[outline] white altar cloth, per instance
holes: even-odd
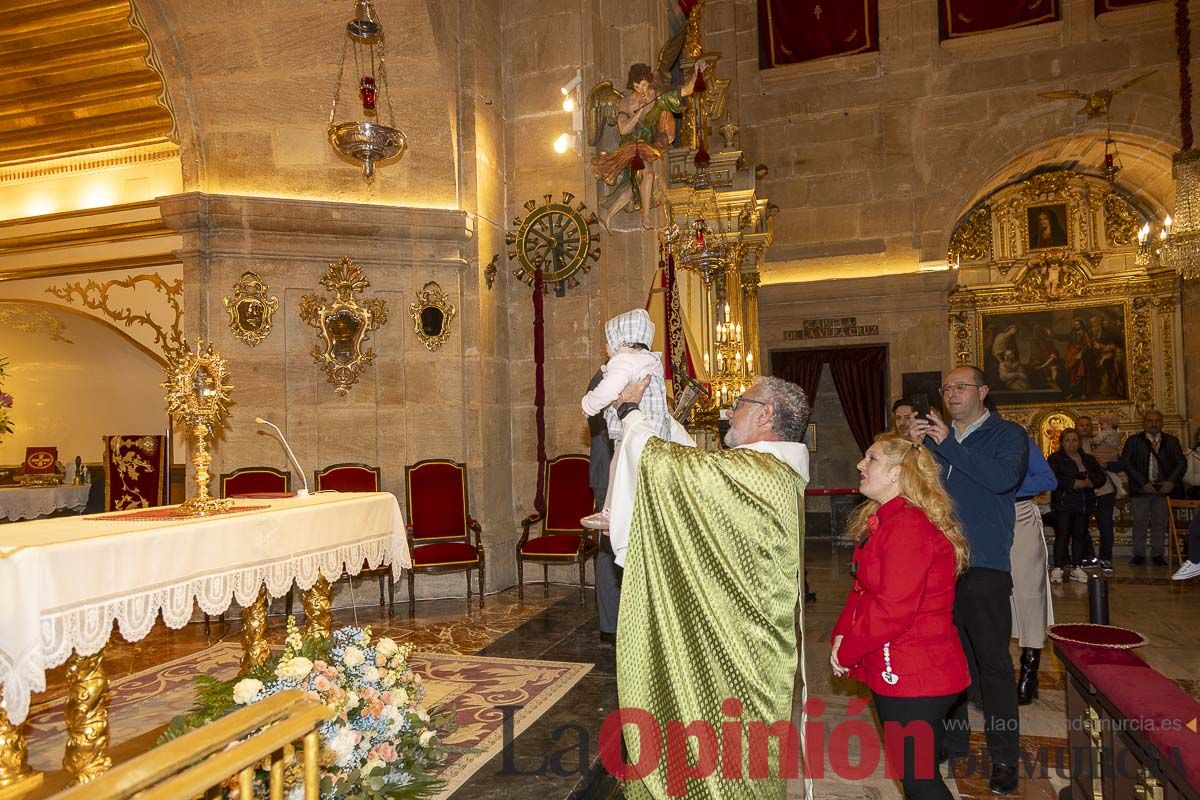
[[[55,486],[0,488],[0,518],[12,521],[36,519],[62,509],[81,511],[86,507],[90,486],[68,484]]]
[[[320,573],[333,583],[346,571],[357,575],[366,562],[373,568],[390,562],[395,576],[411,566],[403,516],[395,496],[389,493],[328,493],[299,498],[236,501],[239,506],[268,506],[262,510],[231,513],[204,519],[111,520],[122,513],[57,518],[0,526],[0,688],[4,710],[13,724],[20,724],[28,713],[31,693],[45,690],[45,672],[67,660],[73,650],[84,656],[98,652],[109,640],[114,619],[126,641],[138,641],[149,633],[159,614],[170,628],[180,628],[190,620],[195,604],[211,616],[224,612],[235,598],[241,606],[251,605],[264,583],[270,596],[284,595],[294,582],[302,591],[312,587]]]

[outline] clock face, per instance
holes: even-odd
[[[586,207],[582,202],[572,207],[573,194],[563,193],[563,202],[554,202],[551,195],[545,195],[545,202],[540,205],[531,199],[525,204],[528,214],[522,219],[513,220],[518,229],[516,233],[509,233],[506,238],[509,244],[516,247],[507,254],[519,261],[519,268],[513,274],[532,286],[535,280],[535,271],[540,267],[544,284],[559,283],[563,288],[579,286],[579,282],[574,276],[580,270],[589,271],[588,260],[599,260],[598,235],[591,228],[597,221],[594,212],[585,217]]]

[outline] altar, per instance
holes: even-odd
[[[42,520],[0,528],[0,677],[0,787],[27,771],[20,726],[28,714],[31,695],[46,688],[45,671],[68,661],[67,740],[63,768],[81,783],[109,768],[106,701],[107,683],[101,658],[115,622],[127,642],[145,638],[160,615],[170,628],[180,628],[190,620],[197,605],[205,614],[222,614],[236,600],[243,610],[243,669],[265,659],[269,653],[264,637],[268,598],[283,596],[294,584],[301,589],[309,628],[329,630],[330,584],[343,575],[390,563],[395,575],[411,565],[403,517],[395,496],[389,493],[327,493],[303,497],[239,501],[233,512],[197,519],[172,519],[168,508]]]
[[[62,510],[83,511],[87,503],[90,485],[66,485],[44,486],[17,486],[0,488],[0,522],[9,521],[31,520],[46,516]]]

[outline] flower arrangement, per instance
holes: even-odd
[[[12,395],[0,390],[0,437],[6,434],[11,434],[14,429],[8,410],[12,408],[14,400]],[[0,358],[0,386],[2,386],[4,381],[8,375],[7,371],[8,363],[7,359]]]
[[[299,689],[336,710],[338,714],[320,727],[321,763],[320,797],[324,800],[404,800],[433,796],[443,785],[430,774],[445,755],[438,737],[448,731],[449,721],[432,718],[421,702],[426,692],[421,677],[406,664],[411,645],[400,645],[386,637],[371,644],[370,628],[344,627],[328,637],[302,635],[290,617],[284,651],[243,677],[224,682],[209,676],[196,676],[199,692],[197,704],[189,714],[174,720],[160,741],[167,741],[251,703],[287,689]],[[289,794],[299,796],[303,781],[301,766],[296,762],[284,773]],[[267,796],[267,773],[262,771],[255,783],[255,798]],[[230,800],[252,800],[240,797],[234,778],[223,789]]]

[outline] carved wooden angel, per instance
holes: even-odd
[[[651,211],[655,178],[655,164],[660,161],[675,138],[675,115],[684,112],[683,99],[692,93],[703,62],[697,61],[687,82],[684,85],[659,93],[655,71],[647,64],[637,63],[630,67],[626,87],[631,91],[627,96],[615,89],[610,80],[599,83],[589,92],[587,105],[589,145],[596,148],[607,125],[614,124],[620,137],[618,146],[612,151],[601,150],[591,161],[593,176],[612,187],[600,208],[599,218],[606,229],[611,231],[611,219],[621,210],[640,211],[643,229],[653,229]]]

